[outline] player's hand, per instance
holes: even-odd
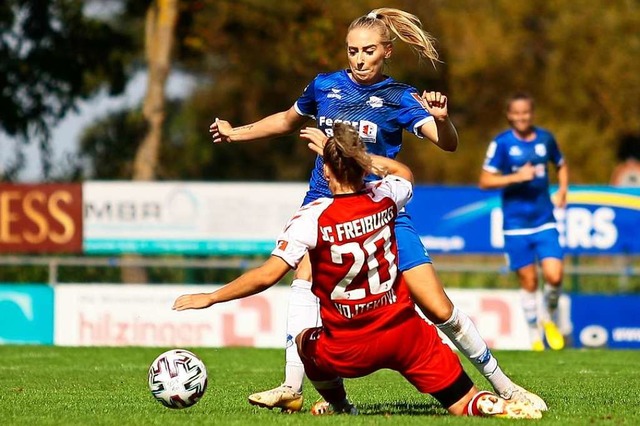
[[[552,197],[552,201],[555,206],[559,208],[566,208],[567,202],[567,191],[565,190],[559,189]]]
[[[426,106],[427,111],[437,120],[442,120],[448,117],[448,102],[447,96],[440,92],[434,91],[429,91],[431,92],[423,91],[422,98]]]
[[[518,182],[522,183],[523,182],[527,182],[533,180],[535,177],[535,166],[534,166],[529,162],[526,163],[526,164],[519,168],[517,172]]]
[[[230,136],[233,129],[229,122],[216,118],[209,128],[213,142],[214,143],[218,143],[225,142],[229,143],[231,140]]]
[[[213,303],[209,294],[201,293],[199,294],[191,294],[183,295],[177,298],[173,305],[172,309],[178,311],[186,310],[191,309],[201,309],[210,307]]]
[[[324,132],[317,128],[311,127],[307,127],[300,130],[300,137],[309,141],[308,146],[312,151],[321,156],[323,155],[323,150],[326,143],[328,139]]]

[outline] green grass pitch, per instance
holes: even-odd
[[[180,410],[167,409],[153,399],[147,387],[147,370],[152,360],[167,348],[73,348],[34,346],[0,346],[0,425],[245,425],[249,424],[272,425],[411,425],[426,424],[449,425],[487,424],[508,421],[503,419],[455,418],[449,415],[428,395],[421,395],[395,372],[385,370],[365,378],[346,381],[350,397],[362,414],[356,417],[346,416],[313,417],[307,411],[318,395],[307,384],[304,412],[289,415],[250,406],[246,398],[248,394],[277,385],[282,376],[283,350],[270,349],[228,348],[189,348],[202,358],[208,368],[209,387],[202,400],[191,408]],[[538,424],[577,425],[600,424],[640,425],[640,351],[567,350],[559,352],[545,352],[495,351],[504,370],[517,382],[535,391],[546,400],[550,408]],[[465,360],[464,365],[480,388],[488,389],[489,385]]]

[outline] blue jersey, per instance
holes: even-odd
[[[544,129],[534,127],[535,139],[528,141],[524,141],[516,137],[515,133],[510,129],[501,133],[492,141],[488,147],[483,169],[492,173],[511,174],[527,163],[531,163],[535,168],[535,176],[533,180],[527,182],[506,186],[502,191],[503,228],[505,235],[519,235],[532,233],[555,227],[554,208],[549,195],[548,162],[554,163],[558,167],[562,166],[564,159],[552,134]]]
[[[371,85],[361,85],[350,79],[347,69],[336,72],[318,75],[306,88],[293,107],[301,115],[307,116],[316,120],[318,128],[324,131],[327,136],[331,137],[333,124],[337,122],[346,122],[356,128],[367,149],[371,153],[390,158],[395,158],[401,148],[403,130],[407,130],[421,137],[420,127],[433,118],[424,107],[420,96],[415,88],[398,82],[389,77],[378,83]],[[332,197],[323,174],[323,159],[318,155],[310,180],[310,188],[304,203],[322,197]]]

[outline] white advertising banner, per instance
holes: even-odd
[[[91,181],[83,184],[84,219],[84,251],[91,254],[114,254],[130,252],[148,254],[176,253],[186,255],[245,254],[268,254],[274,247],[276,237],[301,204],[308,187],[307,183],[199,183],[177,182],[105,182]]]
[[[54,344],[66,346],[166,346],[170,347],[191,346],[219,347],[230,346],[271,347],[284,347],[286,339],[285,330],[289,286],[276,286],[262,293],[237,301],[220,304],[208,309],[176,312],[170,309],[174,301],[181,294],[213,291],[217,286],[157,285],[115,285],[63,284],[55,287]]]
[[[242,300],[217,305],[205,310],[175,312],[170,309],[175,298],[184,293],[210,292],[217,286],[149,285],[114,285],[64,284],[55,287],[55,311],[54,344],[69,346],[201,346],[210,347],[241,346],[283,348],[286,340],[286,317],[290,287],[282,285]],[[530,349],[530,345],[526,323],[520,307],[519,294],[517,290],[449,290],[448,294],[456,305],[473,319],[483,337],[492,349]],[[566,334],[570,333],[568,321],[568,297],[561,298],[561,327]]]

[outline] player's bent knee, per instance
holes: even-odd
[[[403,276],[410,290],[412,299],[428,319],[434,323],[438,324],[446,322],[452,316],[454,307],[451,301],[445,291],[434,269],[432,264],[422,264],[403,272]]]
[[[440,324],[444,323],[450,319],[453,315],[454,305],[450,303],[444,303],[437,306],[430,308],[432,309],[431,313],[426,317],[435,324]]]
[[[558,276],[552,276],[546,279],[545,281],[551,285],[557,287],[561,285],[562,283],[562,276],[560,275]]]
[[[429,320],[435,324],[442,324],[450,320],[453,315],[454,310],[454,306],[446,295],[445,298],[424,298],[419,302],[414,300],[422,312]]]
[[[556,270],[552,271],[546,271],[543,274],[545,281],[546,282],[554,286],[559,286],[562,282],[563,274],[562,270]]]

